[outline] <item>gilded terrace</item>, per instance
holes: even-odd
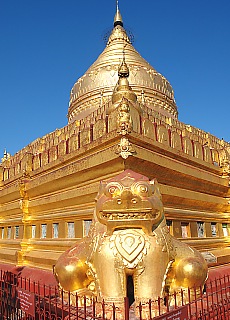
[[[69,124],[61,129],[57,129],[41,138],[37,139],[30,144],[19,151],[13,156],[8,156],[7,159],[2,159],[0,170],[2,171],[2,181],[7,184],[25,174],[35,175],[41,167],[44,171],[46,165],[57,165],[59,161],[64,161],[66,156],[72,154],[78,150],[80,152],[84,151],[86,146],[91,147],[91,143],[107,136],[108,133],[114,132],[115,136],[119,137],[119,133],[114,126],[107,124],[114,123],[112,114],[107,115],[107,111],[113,103],[110,101],[97,109],[85,118]],[[134,125],[129,135],[137,133],[146,138],[148,143],[164,148],[168,146],[169,150],[173,150],[179,152],[180,156],[189,156],[193,160],[198,159],[204,163],[217,166],[223,168],[223,174],[228,173],[230,144],[204,131],[183,123],[175,119],[163,115],[150,108],[145,104],[137,102],[142,112],[139,118],[135,116],[135,122],[141,123]]]

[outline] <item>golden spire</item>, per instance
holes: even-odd
[[[114,19],[114,26],[115,28],[118,24],[119,25],[123,27],[123,22],[121,14],[119,8],[118,0],[116,0],[116,9],[117,7],[116,12]]]

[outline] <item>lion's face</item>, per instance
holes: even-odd
[[[101,182],[100,189],[96,201],[96,214],[99,221],[110,228],[114,229],[126,227],[145,228],[152,231],[152,225],[157,225],[163,217],[163,206],[158,186],[156,180],[151,181],[146,177],[129,170],[127,170],[107,182]]]

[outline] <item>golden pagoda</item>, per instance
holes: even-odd
[[[36,140],[12,156],[5,154],[0,166],[0,263],[5,264],[27,266],[51,270],[60,255],[88,233],[92,218],[96,197],[101,180],[108,180],[128,169],[132,170],[151,179],[157,179],[165,211],[167,225],[172,235],[200,251],[211,267],[230,262],[229,233],[230,213],[229,190],[229,160],[230,144],[208,133],[179,121],[177,108],[172,87],[166,78],[156,71],[134,48],[124,27],[118,6],[113,29],[103,52],[82,77],[78,79],[71,90],[67,125]]]

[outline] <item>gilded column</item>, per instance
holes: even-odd
[[[0,165],[0,187],[4,186],[3,185],[3,168],[1,164]]]
[[[29,210],[29,198],[26,189],[26,187],[30,179],[30,175],[29,174],[25,172],[21,178],[19,180],[18,184],[20,195],[19,205],[21,210],[22,210],[22,217],[23,233],[23,237],[21,243],[21,249],[18,253],[18,259],[17,263],[20,265],[24,265],[25,257],[26,253],[30,250],[30,242],[29,242],[31,235],[30,217]]]

